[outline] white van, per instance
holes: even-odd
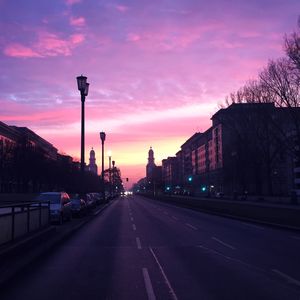
[[[71,220],[72,218],[71,203],[69,195],[65,192],[45,192],[47,193],[42,193],[35,199],[38,201],[46,202],[50,201],[50,221],[57,222],[60,224],[62,224],[64,220]]]

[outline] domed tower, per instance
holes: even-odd
[[[94,173],[97,174],[97,168],[95,154],[95,150],[94,152],[93,147],[91,151],[90,150],[90,155],[88,169],[89,171]]]
[[[154,152],[151,146],[150,149],[148,152],[148,163],[146,167],[146,176],[148,180],[153,178],[154,168],[155,170],[156,164],[155,166]]]

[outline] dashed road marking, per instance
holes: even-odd
[[[140,237],[136,237],[136,241],[137,247],[140,251],[142,249],[141,242],[139,238]]]
[[[129,218],[132,220],[130,221],[134,221],[133,217]]]
[[[272,271],[278,275],[283,278],[289,283],[293,284],[300,287],[300,281],[297,280],[282,272],[276,269],[272,269]]]
[[[148,298],[148,300],[156,300],[156,296],[155,296],[151,281],[147,268],[142,268],[142,269],[144,280],[145,285]]]
[[[174,216],[172,216],[173,219],[177,221],[178,221],[178,218]]]
[[[240,223],[248,227],[255,228],[260,230],[264,230],[264,228],[260,226],[248,223],[242,222]]]
[[[215,237],[212,237],[212,239],[216,241],[224,246],[225,246],[233,250],[237,249],[233,246],[227,243],[226,243],[219,239]]]
[[[133,230],[136,231],[136,225],[134,224],[132,224]]]
[[[185,225],[193,229],[194,230],[198,230],[198,228],[188,223],[185,223]]]

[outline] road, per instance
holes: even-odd
[[[235,299],[240,300],[251,299],[290,299],[300,299],[300,261],[299,257],[300,243],[300,235],[292,231],[281,230],[193,211],[137,196],[117,200],[54,250],[27,270],[20,273],[18,277],[8,285],[0,296],[0,300],[13,299],[86,299],[90,300],[97,299],[172,299],[207,299]]]

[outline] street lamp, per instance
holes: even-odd
[[[111,197],[112,192],[112,188],[111,183],[112,185],[111,178],[111,162],[112,152],[110,149],[107,153],[107,154],[109,158],[109,177],[110,195]]]
[[[84,156],[85,152],[84,150],[85,144],[84,139],[85,129],[84,125],[85,121],[85,117],[84,106],[85,98],[88,94],[89,88],[89,83],[87,83],[87,77],[82,75],[77,77],[77,83],[79,92],[80,90],[81,98],[81,157],[80,172],[81,170],[82,193],[84,193],[84,173],[85,165],[84,160],[85,162]]]
[[[104,178],[104,143],[106,136],[105,132],[100,132],[100,136],[102,147],[102,170],[101,174],[103,190],[103,199],[105,202],[105,195]]]
[[[114,187],[115,181],[115,162],[113,159],[112,164],[112,168],[113,166],[112,170],[113,174],[112,179],[113,195],[114,197],[115,191],[115,185]]]

